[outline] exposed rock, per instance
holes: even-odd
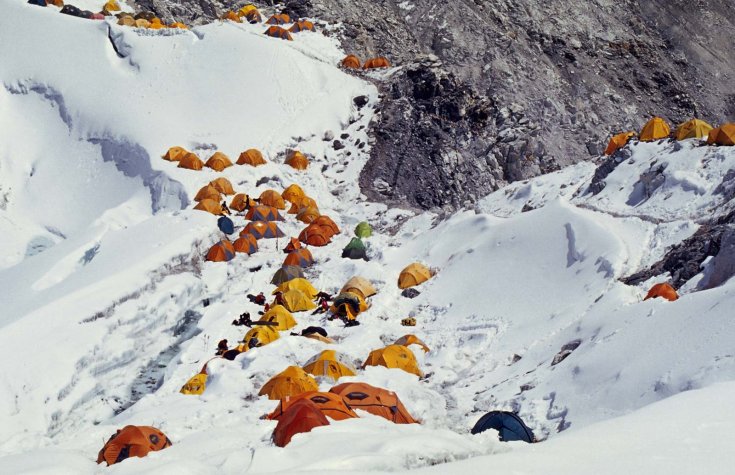
[[[328,130],[324,133],[323,140],[326,141],[330,141],[334,140],[335,135],[333,131],[329,130]]]
[[[568,357],[575,350],[580,346],[581,340],[577,339],[570,342],[562,346],[561,350],[556,354],[552,361],[551,366],[554,366],[558,364]]]
[[[719,251],[709,264],[708,272],[704,281],[700,284],[699,288],[704,289],[714,288],[723,284],[735,274],[735,225],[728,225],[722,234],[719,246]]]
[[[420,295],[420,291],[414,288],[410,288],[403,290],[401,293],[402,296],[407,298],[412,299]]]
[[[361,95],[354,98],[353,97],[353,102],[357,107],[359,109],[363,108],[364,106],[368,104],[369,100],[368,96],[362,95]]]
[[[334,140],[332,145],[334,150],[338,150],[337,151],[345,148],[345,145],[339,140]]]

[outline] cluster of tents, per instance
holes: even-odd
[[[169,148],[162,158],[167,161],[178,162],[178,167],[181,168],[199,171],[206,167],[220,172],[234,165],[227,155],[220,151],[213,153],[205,162],[200,159],[198,155],[179,146],[174,146]],[[267,163],[262,153],[256,149],[252,148],[242,152],[235,163],[238,165],[247,165],[256,167]],[[286,155],[284,163],[297,170],[303,170],[307,169],[310,163],[308,157],[301,152],[296,150],[291,150]]]
[[[357,56],[353,55],[348,55],[340,63],[343,68],[348,69],[360,69],[361,67],[366,70],[369,69],[386,68],[391,66],[390,62],[384,57],[377,57],[371,58],[365,61],[365,63],[361,65],[361,61]]]
[[[176,29],[188,29],[188,26],[181,22],[174,22],[167,25],[154,13],[149,11],[144,11],[133,15],[132,14],[123,12],[116,15],[118,19],[118,25],[136,28],[141,28],[153,30],[157,30],[169,28]]]
[[[63,0],[28,0],[27,3],[45,7],[50,5],[61,8],[60,12],[68,15],[86,19],[99,20],[103,20],[107,17],[115,16],[119,19],[117,24],[139,28],[156,29],[172,28],[183,29],[189,29],[186,25],[179,22],[175,22],[167,25],[159,18],[153,12],[147,11],[140,12],[134,15],[126,12],[121,12],[121,8],[117,0],[108,0],[99,12],[93,12],[88,10],[84,10],[70,4],[65,4]]]
[[[310,31],[315,32],[316,28],[312,22],[307,20],[292,20],[288,14],[284,13],[277,13],[268,18],[265,22],[269,26],[264,33],[265,35],[290,41],[293,41],[292,33],[298,33],[304,31]],[[223,20],[239,23],[243,23],[243,19],[251,24],[258,24],[262,22],[262,15],[254,5],[246,5],[237,11],[228,11],[220,17]],[[289,24],[292,25],[288,28],[284,26]]]
[[[627,145],[629,141],[635,138],[643,142],[649,142],[672,137],[679,141],[690,139],[706,139],[708,145],[735,146],[735,123],[726,123],[716,128],[701,119],[692,119],[678,125],[672,134],[670,125],[662,117],[653,117],[644,126],[639,134],[633,131],[622,132],[613,136],[606,147],[605,155],[611,155]]]
[[[120,11],[120,7],[116,0],[109,0],[104,5],[100,12],[93,12],[88,10],[84,10],[70,4],[65,4],[63,0],[28,0],[28,4],[45,7],[48,6],[54,6],[60,8],[60,13],[80,18],[96,20],[103,20],[107,17],[113,15],[113,12]]]

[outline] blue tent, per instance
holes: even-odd
[[[534,441],[534,436],[530,428],[529,429],[517,414],[506,411],[491,411],[480,418],[471,431],[472,434],[477,434],[489,429],[494,429],[499,431],[499,441],[516,441],[521,440],[530,443]]]
[[[28,3],[29,4],[46,7],[47,5],[47,4],[46,0],[28,0],[27,4]]]
[[[233,221],[229,218],[225,216],[221,216],[217,222],[218,228],[225,234],[229,235],[234,233],[234,225]]]

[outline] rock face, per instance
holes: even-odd
[[[716,124],[735,118],[735,56],[732,52],[735,33],[735,13],[729,0],[694,2],[682,0],[457,0],[450,3],[434,0],[284,0],[283,9],[293,16],[308,16],[343,25],[338,33],[346,51],[362,58],[385,56],[400,69],[378,83],[383,95],[382,110],[374,124],[375,140],[370,161],[360,180],[364,192],[372,198],[425,208],[457,208],[511,181],[525,178],[600,154],[611,132],[639,128],[654,113],[676,123],[696,115]],[[227,8],[240,7],[244,2],[226,5],[220,0],[138,0],[138,5],[164,17],[196,23],[216,17]],[[274,1],[255,2],[260,7],[274,6]]]

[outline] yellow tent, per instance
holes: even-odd
[[[313,198],[307,196],[303,196],[303,197],[297,200],[291,202],[292,204],[291,208],[286,212],[289,214],[296,214],[303,208],[313,207],[318,210],[318,206],[316,202]]]
[[[150,22],[142,18],[140,18],[135,20],[135,27],[140,28],[149,28],[151,24],[150,23]]]
[[[117,25],[133,27],[136,25],[135,20],[132,16],[123,16],[118,19]]]
[[[209,376],[205,373],[198,373],[187,381],[188,382],[181,387],[180,393],[188,395],[202,395],[206,388],[206,383]]]
[[[223,209],[219,201],[214,200],[209,198],[206,198],[199,202],[194,208],[194,209],[208,212],[212,214],[217,215],[223,214]]]
[[[242,22],[239,15],[231,11],[227,11],[221,18],[223,20],[228,20],[240,23]]]
[[[221,198],[221,194],[219,190],[210,184],[208,184],[201,188],[194,197],[194,201],[199,202],[206,199],[209,199],[220,203]]]
[[[366,299],[376,294],[377,291],[372,284],[368,280],[364,278],[359,276],[354,276],[341,288],[340,293],[346,292],[350,292],[360,296],[364,299]]]
[[[179,29],[183,29],[187,30],[189,29],[188,26],[180,22],[173,22],[173,23],[169,25],[169,28]]]
[[[103,10],[107,12],[111,12],[120,11],[121,9],[117,1],[115,0],[109,0],[103,5]]]
[[[296,278],[283,283],[274,290],[273,294],[280,292],[284,293],[290,290],[295,289],[300,291],[304,293],[310,299],[314,299],[319,292],[307,279],[303,278]]]
[[[296,218],[300,221],[306,224],[309,224],[321,215],[318,209],[314,207],[304,207],[299,209]]]
[[[612,155],[614,152],[623,147],[628,143],[630,139],[636,135],[635,132],[630,131],[617,134],[612,137],[604,153],[606,155]]]
[[[278,339],[280,336],[279,332],[270,326],[258,326],[248,331],[245,336],[241,351],[247,351],[253,348],[266,345]]]
[[[244,6],[238,11],[238,15],[241,16],[245,16],[252,11],[258,11],[256,7],[253,4],[249,4]]]
[[[402,270],[399,276],[398,282],[398,286],[400,289],[404,289],[416,286],[428,280],[432,277],[430,270],[425,266],[419,263],[413,263]]]
[[[389,368],[397,368],[416,375],[423,378],[423,372],[418,368],[418,364],[413,353],[407,347],[399,345],[390,345],[380,349],[372,351],[363,365],[363,368],[367,366],[383,366]]]
[[[692,119],[679,125],[675,132],[676,140],[683,140],[691,138],[702,138],[707,137],[708,133],[713,127],[706,122],[698,119]]]
[[[235,193],[234,189],[231,183],[226,177],[220,177],[208,183],[215,188],[221,193],[227,195],[234,195]]]
[[[307,311],[316,308],[316,304],[310,299],[308,295],[301,291],[294,288],[287,291],[282,294],[284,305],[289,311],[294,312]]]
[[[300,200],[306,196],[303,190],[299,185],[295,184],[290,184],[284,191],[281,195],[283,199],[287,201],[292,203],[296,203]]]
[[[428,346],[421,340],[416,336],[412,334],[407,334],[397,340],[394,344],[403,346],[407,347],[412,344],[417,344],[422,348],[424,352],[429,352],[430,350]]]
[[[217,151],[206,161],[205,166],[215,170],[221,173],[224,169],[233,165],[229,158],[224,153]]]
[[[267,163],[262,154],[259,150],[255,149],[249,149],[241,153],[237,161],[237,165],[247,165],[256,166],[263,165]]]
[[[263,191],[259,197],[259,204],[270,206],[277,209],[284,210],[286,209],[286,205],[284,200],[280,194],[276,190],[268,189]]]
[[[183,148],[178,146],[173,147],[169,148],[165,155],[162,156],[163,159],[169,161],[178,161],[185,155],[190,152]]]
[[[303,369],[307,372],[315,376],[323,376],[336,381],[341,377],[346,376],[356,376],[356,370],[345,355],[338,353],[334,350],[325,350],[312,358],[304,365]]]
[[[271,378],[261,389],[258,394],[261,395],[267,395],[270,400],[278,400],[299,395],[306,392],[315,391],[320,390],[315,379],[301,368],[297,366],[288,366],[285,370]]]
[[[242,193],[238,193],[233,199],[229,207],[237,211],[242,212],[247,208],[256,206],[257,204],[252,198],[248,198],[248,203],[246,203],[246,195]]]
[[[670,131],[670,127],[663,118],[658,117],[654,117],[645,124],[639,136],[640,141],[649,142],[669,137]]]
[[[276,322],[279,324],[273,328],[279,331],[289,330],[298,324],[297,323],[292,314],[282,305],[275,305],[268,310],[260,319],[261,322]]]
[[[285,161],[286,164],[298,170],[304,170],[309,166],[309,161],[307,157],[302,153],[298,151],[293,151],[289,153]]]

